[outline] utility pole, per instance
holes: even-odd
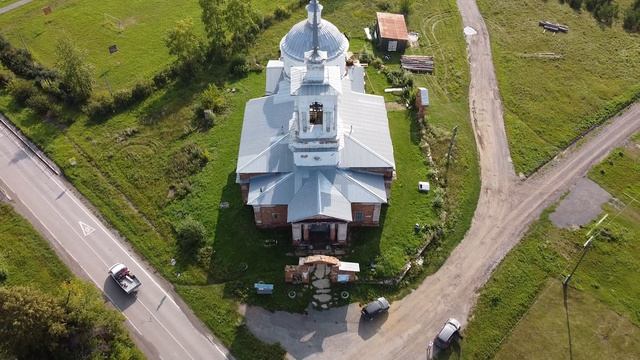
[[[567,275],[563,281],[563,287],[567,287],[572,277],[583,259],[587,252],[590,247],[595,235],[593,235],[583,244],[583,248],[582,253],[578,261],[573,269],[569,275]]]

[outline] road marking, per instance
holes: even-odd
[[[160,291],[167,296],[170,301],[178,310],[192,328],[207,342],[213,345],[218,352],[226,359],[228,359],[227,355],[223,352],[217,344],[206,336],[209,332],[205,334],[195,327],[184,311],[175,301],[171,295],[167,293],[163,287],[159,285],[147,270],[121,245],[119,241],[114,238],[111,232],[106,229],[98,218],[84,207],[84,206],[71,192],[68,198],[98,226],[112,241],[122,251],[133,261]],[[33,164],[42,171],[44,175],[63,191],[69,190],[58,181],[54,175],[44,169],[41,163],[34,158],[33,155],[11,136],[9,136],[13,144],[30,158]],[[140,303],[169,335],[188,355],[192,360],[193,357],[182,344],[146,306],[140,300]],[[68,222],[44,196],[45,201],[62,219],[66,223],[72,228]],[[81,237],[82,240],[97,257],[101,261],[106,264],[99,254]],[[70,255],[61,242],[55,237],[51,231],[47,228],[49,232],[65,251]],[[28,206],[24,204],[38,220],[44,227],[44,223],[36,216],[34,211]],[[136,330],[140,332],[122,310],[120,309],[122,314],[126,317]],[[100,288],[99,283],[92,278],[95,284]],[[20,174],[25,181],[24,175]],[[110,296],[103,291],[104,295]],[[74,258],[79,265],[80,263]]]
[[[81,221],[79,221],[79,224],[82,230],[82,232],[85,237],[89,235],[95,231],[96,229]]]

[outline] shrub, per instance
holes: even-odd
[[[28,99],[35,94],[36,94],[37,90],[32,81],[21,79],[16,79],[10,83],[9,87],[9,91],[15,100],[17,102],[22,105],[25,105]]]
[[[623,26],[625,30],[633,32],[640,32],[640,0],[636,0],[633,5],[628,8],[625,12],[623,23]]]
[[[201,106],[197,106],[194,111],[194,116],[191,122],[193,129],[192,130],[198,129],[204,131],[210,129],[214,124],[214,117],[206,115],[205,110]]]
[[[45,115],[49,112],[50,108],[51,100],[45,95],[41,93],[36,93],[29,97],[26,101],[26,105],[35,111],[38,115]]]
[[[132,103],[131,98],[131,91],[127,89],[120,89],[113,94],[113,104],[115,111],[119,111],[130,105]]]
[[[223,92],[214,84],[210,84],[207,88],[200,96],[200,103],[203,109],[209,109],[218,114],[223,112],[227,107],[227,103],[226,98]]]
[[[410,13],[411,9],[412,1],[410,0],[401,0],[400,5],[400,13],[407,15]]]
[[[131,100],[134,102],[142,101],[143,100],[153,93],[154,89],[155,90],[153,82],[146,81],[142,82],[137,82],[131,90]]]
[[[371,65],[376,69],[381,69],[383,66],[384,65],[382,60],[380,58],[376,57],[372,60]]]
[[[8,87],[11,82],[15,79],[15,76],[9,71],[0,71],[0,89],[3,89]]]
[[[115,110],[113,98],[111,96],[103,95],[99,96],[91,99],[89,103],[82,109],[90,118],[95,119],[101,118],[113,114]]]
[[[170,81],[171,77],[171,69],[167,68],[162,70],[156,74],[154,75],[152,80],[156,88],[161,88],[163,87]]]
[[[0,264],[0,284],[5,283],[8,277],[8,271],[4,265],[2,264]]]
[[[291,14],[291,12],[283,6],[280,5],[275,9],[273,14],[275,19],[279,21],[289,18]]]
[[[178,245],[182,251],[191,252],[195,251],[200,248],[205,241],[206,235],[206,229],[201,223],[189,216],[180,222],[175,226],[176,238]]]
[[[389,11],[392,7],[391,3],[388,1],[378,1],[376,5],[377,5],[378,9],[385,12]]]
[[[27,79],[54,79],[58,77],[58,75],[54,70],[48,69],[37,63],[33,59],[29,51],[22,49],[15,49],[5,38],[0,35],[0,61],[10,70],[15,74],[26,78]]]
[[[207,152],[198,145],[193,143],[190,143],[185,145],[176,153],[172,156],[169,173],[172,177],[180,179],[198,172],[206,165],[209,160],[209,156]]]
[[[375,57],[373,53],[367,50],[365,50],[359,54],[359,61],[362,63],[371,63],[372,61]]]
[[[394,87],[413,87],[413,79],[410,73],[406,71],[401,69],[396,69],[398,70],[385,71],[385,74],[390,84]]]
[[[247,75],[249,71],[249,67],[245,57],[241,55],[234,55],[229,62],[229,70],[232,75],[240,77]]]

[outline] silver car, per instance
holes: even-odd
[[[460,322],[453,318],[449,318],[441,330],[438,334],[435,340],[435,345],[442,349],[446,349],[450,346],[452,342],[462,337],[460,334],[461,326]]]

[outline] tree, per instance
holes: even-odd
[[[246,48],[254,39],[260,29],[256,21],[257,15],[253,10],[250,2],[239,0],[229,0],[227,3],[225,13],[225,20],[226,26],[230,33],[233,34],[233,40],[231,48],[235,50],[240,50]]]
[[[57,43],[56,53],[57,57],[56,66],[61,75],[61,82],[71,101],[77,103],[83,103],[91,97],[93,86],[93,66],[86,62],[86,52],[81,50],[74,46],[68,38],[63,38]]]
[[[228,43],[226,35],[225,25],[224,10],[223,8],[224,2],[223,0],[199,0],[199,3],[202,10],[202,19],[209,44],[209,49],[215,56],[221,56],[225,54],[225,50]]]
[[[97,290],[90,284],[77,280],[73,280],[62,285],[58,294],[49,294],[27,287],[0,287],[0,355],[22,359],[143,359],[142,355],[134,346],[122,324],[123,319],[121,315],[104,307],[103,301]]]
[[[68,335],[64,318],[64,312],[51,295],[45,294],[37,290],[25,287],[0,287],[0,339],[0,348],[19,358],[49,358],[48,354],[56,351],[62,339]]]
[[[201,60],[202,48],[201,41],[194,31],[193,21],[190,17],[176,22],[175,28],[168,31],[165,37],[165,42],[170,54],[176,56],[179,63],[184,66],[185,70],[191,73],[195,72]]]

